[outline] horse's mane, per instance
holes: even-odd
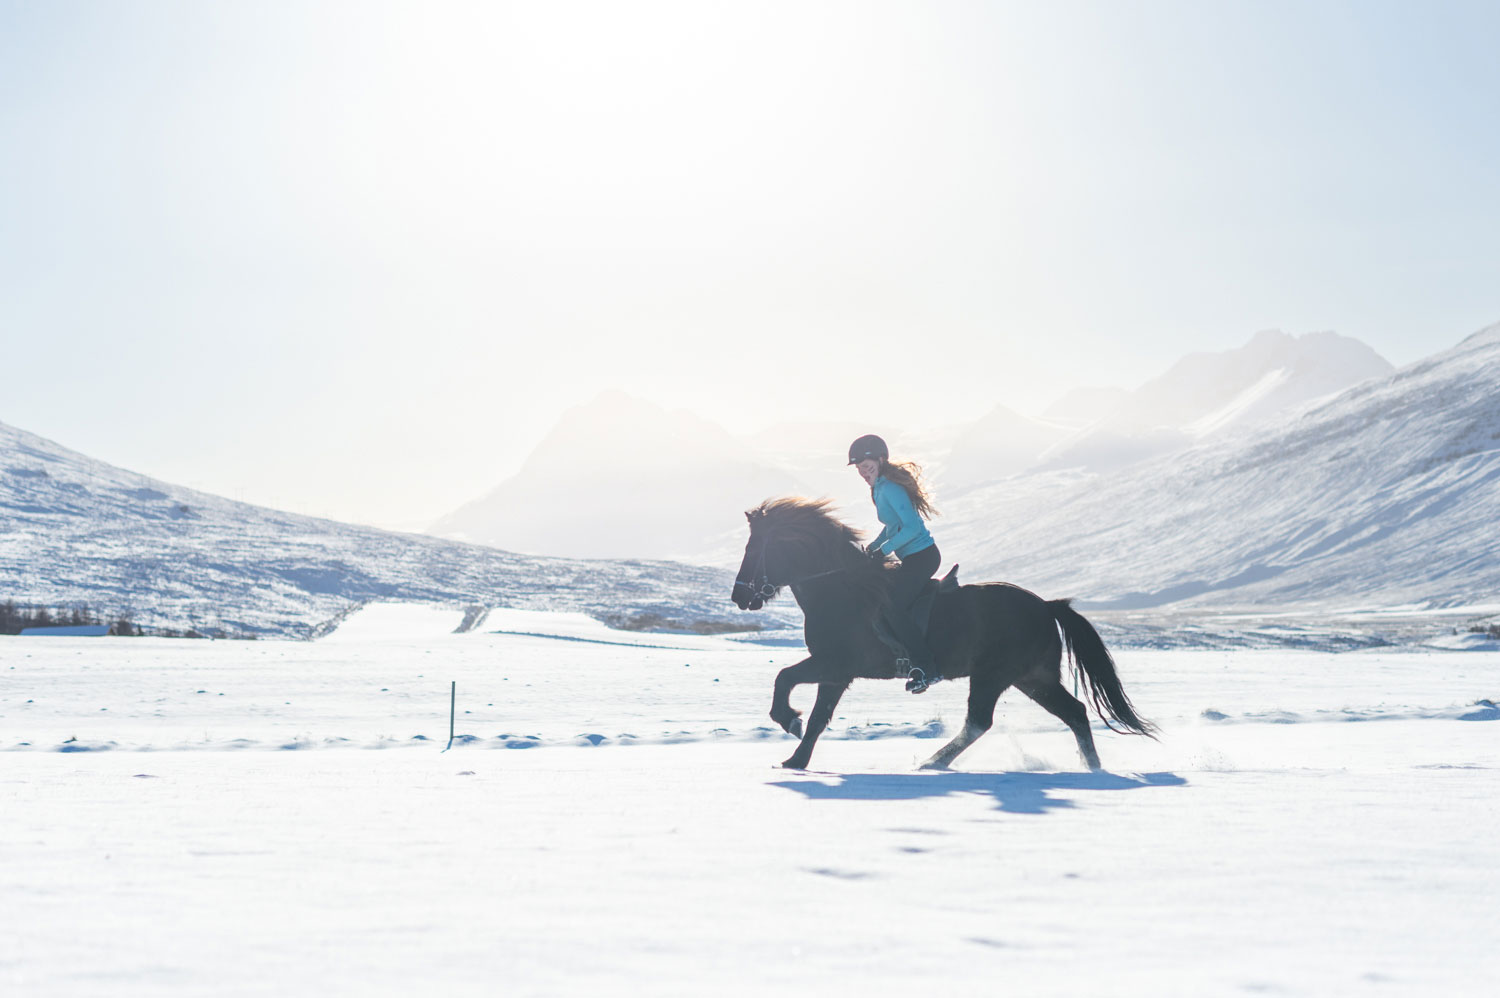
[[[862,532],[838,519],[831,510],[834,501],[828,498],[814,499],[799,497],[786,497],[766,500],[748,513],[753,529],[774,529],[779,535],[802,534],[810,541],[820,545],[835,543],[858,545],[862,539]]]
[[[805,575],[835,569],[844,569],[849,582],[870,607],[878,607],[888,600],[887,588],[879,565],[864,554],[862,545],[863,533],[834,516],[832,500],[785,497],[766,501],[748,512],[752,533],[773,532],[778,539],[791,541],[789,548],[797,562],[797,574]]]

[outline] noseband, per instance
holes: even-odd
[[[749,591],[749,599],[759,598],[763,603],[775,596],[779,588],[771,583],[765,570],[767,544],[763,543],[761,553],[757,563],[757,575],[752,577],[757,581],[753,583],[737,579],[734,584],[736,589],[743,588]]]

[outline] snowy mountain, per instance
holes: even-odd
[[[1127,402],[1131,394],[1128,390],[1115,387],[1085,386],[1069,390],[1042,413],[1043,420],[1076,429],[1085,427],[1107,416]]]
[[[1430,359],[1230,434],[1216,432],[1217,413],[1232,413],[1231,424],[1310,377],[1257,378],[1216,409],[1180,405],[1171,414],[1205,430],[1195,444],[1120,470],[1036,470],[959,492],[944,485],[969,453],[1012,432],[1028,448],[1015,415],[999,409],[973,428],[936,432],[914,444],[892,433],[896,450],[930,460],[946,515],[933,524],[947,559],[963,562],[966,579],[1004,578],[1052,596],[1073,595],[1116,610],[1300,606],[1327,610],[1372,605],[1454,606],[1496,601],[1500,570],[1500,338],[1499,324]],[[170,485],[87,458],[35,435],[0,424],[0,598],[57,607],[86,602],[102,613],[121,613],[148,627],[304,637],[372,599],[575,610],[640,626],[744,626],[728,600],[725,572],[658,561],[587,561],[531,556],[433,537],[397,534],[265,509]],[[614,395],[569,415],[512,483],[450,519],[456,525],[512,524],[592,550],[622,536],[664,552],[707,538],[721,566],[735,559],[745,537],[741,510],[768,496],[841,490],[849,521],[867,526],[866,494],[841,459],[853,426],[785,427],[776,430],[800,476],[756,457],[757,446],[705,421]]]
[[[878,432],[890,442],[895,457],[919,460],[941,506],[967,491],[1039,467],[1119,468],[1187,446],[1202,437],[1253,424],[1291,406],[1390,370],[1390,365],[1358,341],[1328,333],[1296,337],[1265,331],[1236,351],[1190,355],[1138,390],[1082,389],[1071,392],[1042,419],[1032,419],[999,404],[974,423],[915,431],[851,422],[774,422],[742,438],[708,420],[684,411],[671,412],[616,391],[567,412],[515,477],[432,525],[430,534],[521,551],[569,557],[655,557],[728,567],[737,563],[744,541],[740,511],[770,496],[792,494],[832,498],[854,524],[873,528],[867,488],[844,464],[847,443],[863,433]]]
[[[1296,605],[1329,609],[1359,604],[1451,606],[1494,601],[1500,583],[1500,382],[1500,324],[1426,360],[1312,403],[1288,416],[1229,437],[1210,434],[1185,450],[1110,473],[1073,470],[1035,473],[967,493],[951,505],[937,527],[946,555],[965,562],[967,578],[1003,578],[1053,596],[1074,595],[1107,607]],[[1208,407],[1207,397],[1172,412],[1179,420]]]
[[[261,508],[160,482],[86,457],[32,434],[0,424],[0,599],[57,607],[86,603],[104,614],[124,614],[146,627],[304,638],[364,601],[385,600],[576,610],[641,626],[745,625],[727,598],[731,578],[720,571],[660,562],[583,561],[533,557],[424,536],[398,534]]]
[[[1298,406],[1369,379],[1388,375],[1393,367],[1363,342],[1327,331],[1295,337],[1272,329],[1257,334],[1243,347],[1230,351],[1188,354],[1163,374],[1124,396],[1109,411],[1040,455],[1039,466],[1051,468],[1079,467],[1096,471],[1122,467],[1187,446],[1207,436],[1253,425]]]
[[[929,456],[935,482],[944,496],[955,496],[973,488],[1037,468],[1080,468],[1095,471],[1123,468],[1149,458],[1184,448],[1209,435],[1251,426],[1308,401],[1371,378],[1389,374],[1392,366],[1359,341],[1327,332],[1295,337],[1267,330],[1237,350],[1189,355],[1136,390],[1085,388],[1071,390],[1036,420],[1000,405],[980,419],[915,451]]]
[[[672,412],[614,390],[567,412],[514,476],[485,496],[454,511],[429,528],[432,534],[523,551],[575,557],[680,557],[718,543],[743,548],[744,510],[770,496],[805,491],[791,473],[758,461],[752,449],[716,424],[684,411]]]
[[[948,453],[942,460],[940,481],[945,492],[957,492],[1025,471],[1037,462],[1040,456],[1069,436],[1069,427],[1062,423],[1032,419],[1001,405],[963,430],[953,442]]]

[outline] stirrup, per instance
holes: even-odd
[[[930,677],[919,667],[911,667],[905,687],[907,692],[915,694],[923,693],[932,685],[942,680],[940,675],[934,674]]]

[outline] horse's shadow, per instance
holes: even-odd
[[[1158,787],[1186,786],[1187,780],[1173,773],[1152,773],[1124,776],[1101,771],[1086,773],[973,773],[951,772],[890,774],[840,774],[833,783],[812,779],[773,782],[769,785],[791,790],[813,800],[909,800],[967,794],[991,796],[1001,811],[1025,814],[1042,814],[1054,809],[1075,807],[1075,800],[1050,796],[1052,791],[1111,791]]]

